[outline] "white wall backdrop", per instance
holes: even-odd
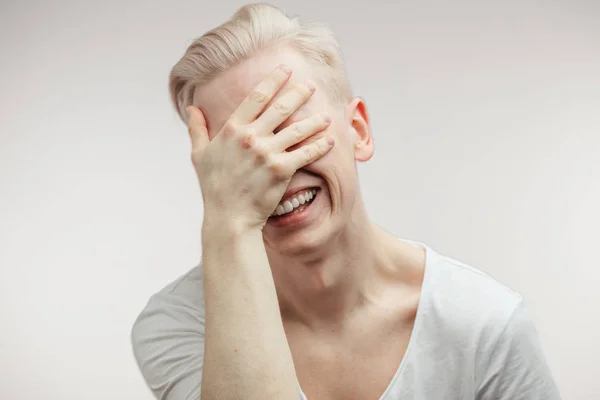
[[[273,2],[292,13],[329,22],[340,36],[356,93],[368,101],[376,142],[376,156],[360,168],[361,185],[374,221],[401,237],[424,241],[439,251],[476,266],[523,293],[535,318],[549,362],[566,400],[600,400],[600,253],[600,1],[453,1],[286,1]],[[167,98],[167,74],[192,39],[226,19],[243,1],[1,1],[0,14],[0,398],[10,400],[152,399],[134,363],[129,341],[130,326],[150,295],[197,263],[200,248],[201,198],[190,160],[187,130],[178,122]]]

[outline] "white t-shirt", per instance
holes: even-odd
[[[426,265],[421,297],[412,334],[404,357],[387,389],[379,400],[560,400],[559,394],[539,345],[536,331],[525,309],[520,295],[478,270],[450,258],[443,256],[421,243],[409,242],[426,248]],[[158,400],[199,400],[203,365],[204,305],[201,267],[198,266],[151,297],[132,328],[132,342],[135,356],[145,380]],[[307,400],[304,394],[299,388],[299,398]]]

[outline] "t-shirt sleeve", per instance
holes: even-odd
[[[200,400],[200,394],[204,348],[204,316],[203,309],[194,300],[173,292],[156,294],[148,303],[135,322],[131,334],[131,339],[135,357],[140,370],[148,386],[158,400]]]
[[[482,400],[560,400],[561,398],[542,351],[536,330],[521,300],[508,322],[492,353],[488,368],[484,375],[477,399]]]

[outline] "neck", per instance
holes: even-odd
[[[400,241],[385,232],[368,220],[365,211],[352,213],[353,218],[345,224],[344,229],[324,243],[319,244],[318,248],[300,255],[286,256],[272,251],[268,252],[280,304],[283,321],[296,321],[313,328],[340,326],[354,313],[369,303],[387,279],[398,275],[394,267],[398,264],[397,245]]]

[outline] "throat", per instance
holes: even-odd
[[[283,318],[297,321],[304,325],[315,327],[337,326],[344,325],[349,317],[358,313],[371,303],[377,302],[384,284],[378,270],[378,265],[388,252],[381,247],[372,225],[366,222],[355,229],[347,228],[337,233],[316,250],[292,256],[282,254],[274,249],[268,252]]]
[[[288,281],[280,283],[286,287],[281,289],[280,304],[282,318],[296,321],[316,329],[320,326],[329,329],[333,326],[341,326],[353,314],[365,304],[362,272],[358,270],[352,271],[348,268],[344,268],[344,264],[330,263],[316,267],[301,267],[302,270],[293,275],[288,275]]]

